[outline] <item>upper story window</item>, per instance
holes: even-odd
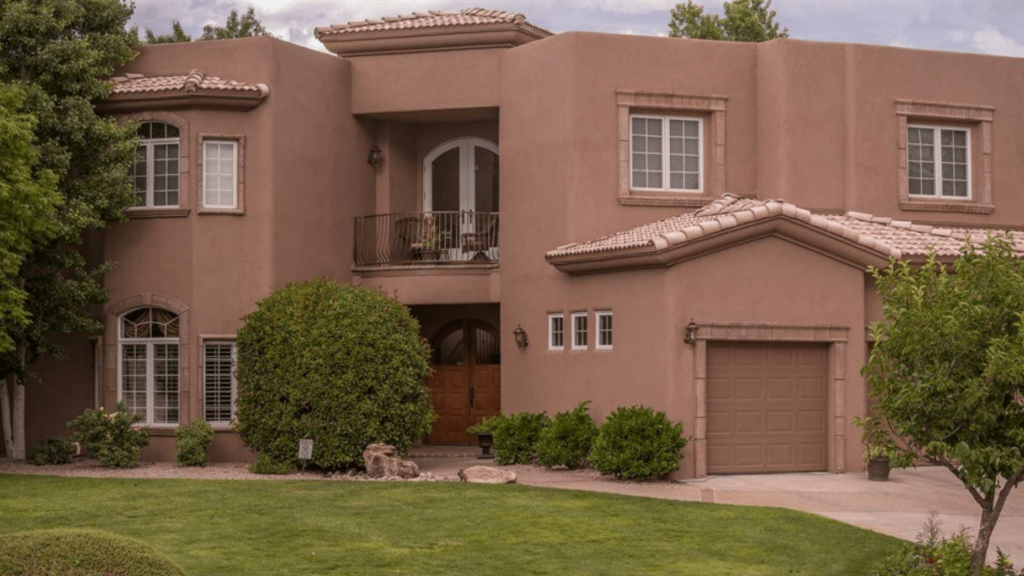
[[[141,415],[146,425],[177,425],[179,418],[179,344],[180,324],[179,317],[172,312],[157,308],[142,308],[121,315],[119,330],[119,378],[118,399],[125,404],[130,413]]]
[[[179,130],[176,126],[162,122],[143,122],[138,131],[141,141],[137,151],[137,160],[131,171],[134,182],[134,190],[138,198],[137,207],[156,207],[179,206],[179,151],[180,141]]]
[[[910,196],[971,199],[970,172],[970,129],[942,126],[909,125],[907,131],[907,141],[909,192]]]
[[[631,133],[630,145],[631,153],[631,186],[634,190],[699,192],[703,191],[702,156],[703,119],[694,117],[641,115],[632,115],[630,119]]]
[[[207,208],[238,209],[238,142],[233,140],[205,140],[203,144],[203,205]]]

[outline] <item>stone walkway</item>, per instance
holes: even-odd
[[[591,470],[551,470],[530,466],[505,467],[516,472],[520,484],[557,489],[572,489],[634,496],[709,503],[784,507],[818,514],[851,524],[909,540],[915,539],[930,511],[938,511],[946,532],[956,531],[962,525],[975,532],[981,512],[968,493],[947,470],[931,467],[894,472],[890,482],[869,482],[863,474],[838,474],[816,473],[726,476],[680,482],[660,482],[638,483],[617,481]],[[281,476],[252,475],[242,463],[213,464],[204,468],[182,468],[173,463],[145,463],[131,470],[108,470],[91,461],[80,461],[70,465],[40,467],[0,460],[0,473],[88,477],[272,480],[342,480],[346,478],[310,472]],[[1024,487],[1018,487],[1007,503],[993,539],[992,557],[997,545],[1017,560],[1018,565],[1024,564]],[[476,450],[459,449],[437,450],[416,449],[411,455],[422,471],[441,479],[455,479],[459,470],[493,462],[476,459]]]

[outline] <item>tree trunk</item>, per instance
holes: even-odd
[[[13,460],[24,460],[26,456],[25,425],[25,388],[24,384],[20,382],[16,382],[13,391],[13,404],[12,408],[13,446],[10,455]]]
[[[4,377],[0,382],[0,423],[2,423],[4,448],[5,457],[12,458],[13,448],[13,441],[12,434],[10,397],[7,384],[8,378]]]
[[[986,563],[987,555],[991,537],[999,517],[1001,510],[1001,506],[991,510],[983,510],[982,515],[981,522],[973,550],[970,571],[971,575],[980,575]]]

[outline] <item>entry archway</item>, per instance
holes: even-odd
[[[430,341],[433,372],[427,381],[435,411],[438,416],[426,441],[431,444],[443,444],[466,445],[475,443],[475,437],[466,433],[466,429],[486,418],[500,413],[500,337],[498,331],[488,323],[474,319],[462,318],[450,322],[439,329]]]

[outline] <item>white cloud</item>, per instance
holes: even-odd
[[[988,54],[1010,56],[1024,57],[1024,45],[1005,35],[993,26],[988,26],[980,30],[974,32],[971,36],[971,45],[978,51]]]
[[[949,38],[954,42],[959,43],[963,43],[968,39],[968,35],[964,32],[960,30],[955,30],[949,33]]]

